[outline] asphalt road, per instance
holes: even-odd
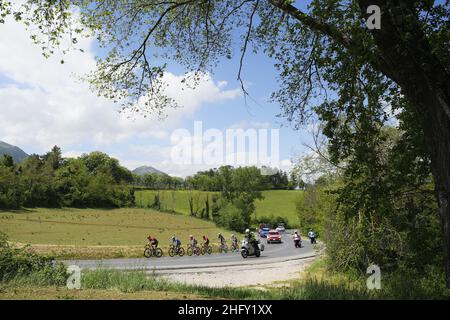
[[[236,266],[240,266],[246,264],[261,264],[279,262],[311,257],[315,255],[314,247],[309,243],[309,239],[302,239],[302,248],[295,248],[291,235],[287,232],[282,235],[282,244],[267,244],[264,238],[260,242],[264,244],[265,249],[259,258],[252,256],[245,259],[241,257],[240,252],[214,253],[210,255],[190,256],[185,255],[182,257],[177,256],[173,257],[169,257],[165,251],[164,256],[160,258],[153,257],[149,258],[123,259],[87,260],[68,260],[62,261],[68,265],[74,265],[78,266],[82,269],[95,269],[99,268],[118,269],[124,270],[129,269],[162,270],[187,269],[211,267]]]

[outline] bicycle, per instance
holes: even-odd
[[[210,255],[212,252],[212,247],[210,245],[206,245],[204,242],[201,247],[201,251],[204,256],[206,253]]]
[[[153,256],[156,257],[160,257],[164,254],[163,253],[162,249],[153,247],[149,244],[148,243],[145,247],[144,252],[144,256],[147,258],[149,258]]]
[[[185,254],[185,250],[180,246],[181,247],[175,247],[174,245],[170,245],[169,251],[168,252],[170,257],[174,257],[175,255],[179,255],[181,257]]]
[[[228,251],[228,247],[226,243],[220,243],[219,246],[219,253],[227,253]]]
[[[189,244],[187,248],[186,252],[188,256],[192,256],[194,254],[198,256],[202,253],[201,247],[200,249],[198,246],[194,246],[191,244]]]

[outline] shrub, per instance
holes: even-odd
[[[7,241],[7,237],[4,233],[0,233],[0,282],[16,281],[36,284],[41,285],[63,285],[66,283],[68,276],[66,268],[62,263],[55,263],[51,257],[46,257],[38,255],[24,248],[11,248]]]
[[[219,215],[217,216],[215,221],[217,225],[224,227],[228,229],[236,231],[241,232],[245,229],[247,225],[243,218],[241,210],[231,203],[226,203],[219,211]]]

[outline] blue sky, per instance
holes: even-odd
[[[17,145],[29,153],[44,153],[54,145],[62,146],[64,156],[77,156],[85,152],[100,150],[117,158],[126,166],[132,169],[140,165],[150,165],[174,175],[184,176],[212,166],[175,166],[170,161],[170,135],[173,130],[185,128],[192,132],[194,121],[202,120],[204,129],[214,128],[224,131],[228,128],[280,128],[280,164],[283,169],[289,169],[289,159],[305,150],[301,143],[309,141],[309,134],[305,131],[294,131],[284,119],[275,117],[280,111],[278,105],[269,102],[269,94],[277,88],[276,75],[272,62],[266,56],[250,53],[246,56],[243,77],[249,83],[248,90],[253,99],[244,100],[237,77],[239,53],[231,60],[225,60],[214,70],[214,74],[206,76],[200,88],[189,94],[177,89],[177,85],[171,85],[183,77],[183,70],[174,64],[169,65],[169,80],[173,95],[181,100],[182,108],[169,112],[167,120],[143,119],[130,120],[118,114],[119,105],[98,97],[87,89],[87,85],[79,82],[73,75],[81,75],[94,68],[94,56],[98,54],[94,39],[84,39],[80,44],[86,53],[73,52],[64,57],[65,63],[61,66],[59,54],[47,60],[43,58],[39,49],[30,42],[28,33],[22,25],[8,21],[0,30],[0,103],[2,110],[0,121],[0,140]]]

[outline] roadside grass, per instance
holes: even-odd
[[[0,283],[0,299],[147,299],[225,299],[248,300],[342,300],[393,299],[450,299],[450,292],[440,285],[436,286],[441,279],[434,279],[427,277],[421,280],[415,278],[408,281],[405,275],[396,277],[396,282],[389,274],[382,283],[382,290],[369,290],[365,287],[366,279],[360,276],[338,273],[330,273],[326,267],[326,261],[319,259],[312,263],[298,279],[257,288],[246,288],[226,287],[218,288],[172,282],[156,275],[142,270],[124,271],[100,269],[92,271],[84,271],[82,275],[82,288],[78,290],[69,290],[64,287],[41,284],[32,276],[27,278],[18,278],[6,283]]]
[[[8,235],[11,243],[15,246],[21,247],[25,244],[30,244],[30,248],[38,253],[50,255],[57,258],[70,259],[142,257],[144,247],[147,242],[146,237],[150,234],[157,237],[163,250],[167,253],[171,236],[175,234],[186,244],[190,233],[200,238],[204,234],[208,234],[212,240],[219,231],[229,239],[231,232],[217,227],[213,222],[178,214],[163,213],[151,209],[133,208],[109,209],[76,209],[70,208],[54,209],[38,208],[16,211],[0,211],[0,230]]]
[[[219,288],[191,285],[169,281],[147,273],[138,270],[126,272],[122,272],[115,270],[100,270],[90,271],[83,274],[82,279],[82,283],[83,289],[93,289],[116,290],[128,293],[150,290],[176,292],[180,292],[208,297],[214,299],[239,299],[262,300],[297,300],[320,299],[366,299],[375,298],[366,290],[341,282],[329,282],[323,279],[318,279],[308,276],[295,281],[291,281],[284,286],[277,286],[275,287],[267,286],[261,290],[261,288],[225,287]]]
[[[64,287],[50,286],[19,286],[15,284],[9,284],[7,285],[0,285],[0,300],[150,300],[164,300],[205,299],[205,297],[196,295],[177,292],[157,291],[142,291],[130,293],[123,292],[116,290],[101,290],[94,289],[70,290]]]
[[[230,287],[216,288],[204,286],[189,285],[181,283],[173,282],[163,279],[153,274],[137,270],[124,272],[113,270],[98,269],[93,271],[88,271],[82,274],[82,289],[93,289],[116,290],[129,293],[143,291],[153,290],[160,291],[177,292],[221,299],[262,299],[266,298],[266,293],[260,290],[243,288],[232,288]]]
[[[135,192],[136,204],[139,207],[149,207],[153,202],[156,194],[159,192],[161,204],[161,210],[167,211],[171,211],[186,215],[190,215],[189,202],[189,197],[192,196],[194,201],[193,202],[194,211],[199,212],[205,205],[206,196],[211,197],[215,192],[180,190],[173,191],[171,190],[164,190],[160,191],[152,190],[141,190]],[[255,201],[256,211],[252,218],[278,216],[286,218],[291,226],[297,227],[299,222],[296,210],[296,201],[303,196],[303,192],[296,190],[267,190],[262,192],[265,199]]]
[[[382,273],[380,290],[369,290],[366,285],[367,277],[360,274],[348,272],[334,272],[329,270],[327,261],[325,257],[321,257],[312,263],[300,276],[297,280],[275,283],[276,287],[284,286],[292,291],[301,291],[302,298],[307,299],[336,299],[341,300],[356,299],[360,300],[373,299],[387,299],[391,300],[400,299],[450,299],[450,290],[445,288],[444,273],[436,268],[428,270],[425,274],[412,274],[408,271],[392,273]],[[265,288],[272,290],[270,285]]]

